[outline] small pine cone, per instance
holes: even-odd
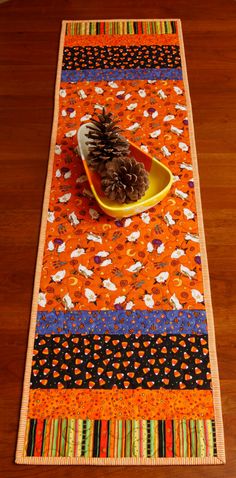
[[[102,178],[101,183],[102,189],[107,197],[112,200],[121,203],[128,203],[138,201],[145,193],[149,185],[149,181],[148,174],[143,164],[144,163],[137,162],[133,157],[125,157],[127,158],[115,159],[108,163],[107,164],[106,169]]]
[[[118,121],[114,120],[112,113],[107,113],[104,107],[102,113],[98,115],[98,119],[92,119],[91,121],[92,125],[88,125],[89,133],[86,135],[89,141],[87,143],[89,152],[88,159],[88,163],[91,168],[101,173],[103,172],[108,162],[116,158],[117,159],[129,155],[129,143],[122,135],[122,130],[117,125]]]

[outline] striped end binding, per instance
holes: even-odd
[[[89,35],[112,34],[171,34],[176,33],[177,28],[176,25],[176,21],[127,21],[101,21],[73,22],[68,22],[66,25],[66,35],[72,36],[77,35]]]
[[[82,420],[61,418],[44,420],[29,419],[27,423],[27,430],[25,446],[25,456],[44,457],[83,457],[92,458],[96,457],[105,458],[137,458],[141,456],[145,458],[174,457],[190,458],[195,457],[216,457],[215,420],[109,420]]]

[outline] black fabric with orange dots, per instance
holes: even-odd
[[[68,334],[64,335],[40,335],[36,336],[31,381],[31,388],[101,388],[106,389],[117,388],[122,389],[129,388],[134,389],[138,388],[153,389],[165,388],[178,389],[209,389],[211,382],[207,339],[207,335],[193,335],[185,334],[171,335],[167,334],[151,335],[135,335],[131,334],[121,335],[95,335]]]
[[[155,45],[147,46],[143,45],[141,46],[107,46],[101,47],[97,46],[77,47],[68,47],[64,48],[63,63],[63,69],[71,70],[82,69],[124,69],[147,68],[180,68],[181,64],[179,46],[173,45]]]

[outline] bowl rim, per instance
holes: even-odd
[[[125,204],[121,204],[114,202],[114,206],[110,205],[103,201],[101,197],[97,192],[89,176],[88,179],[90,186],[95,197],[101,208],[104,210],[104,208],[109,211],[115,212],[116,211],[123,211],[125,212],[133,209],[134,208],[144,207],[150,203],[150,201],[153,202],[161,195],[166,195],[170,189],[173,183],[173,177],[172,173],[169,168],[160,161],[148,153],[146,153],[138,146],[134,143],[129,140],[128,141],[133,147],[137,149],[150,158],[151,158],[152,162],[156,163],[159,167],[163,169],[168,173],[169,179],[168,183],[163,189],[152,196],[148,198],[144,199],[140,199],[131,203]],[[86,174],[89,167],[85,157],[82,151],[81,144],[80,146],[79,132],[82,128],[84,129],[86,125],[91,123],[85,123],[78,128],[77,136],[80,155],[84,163]]]

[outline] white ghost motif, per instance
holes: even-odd
[[[171,154],[171,153],[166,146],[163,146],[161,149],[162,152],[165,157],[169,157]]]
[[[99,87],[95,87],[95,91],[96,93],[101,95],[102,93],[103,95],[104,90],[103,89]]]
[[[66,93],[67,94],[65,89],[60,89],[59,94],[62,98],[66,97]]]
[[[188,220],[192,219],[196,216],[195,215],[190,209],[186,208],[183,209],[184,214]]]
[[[59,245],[58,250],[57,248],[58,253],[64,252],[66,247],[66,245],[64,241],[63,243]]]
[[[196,272],[191,270],[187,267],[181,264],[180,269],[181,272],[190,279],[192,279],[196,274]]]
[[[73,212],[69,214],[68,218],[69,218],[71,224],[75,226],[77,226],[80,222],[77,217],[74,211]]]
[[[46,297],[46,293],[40,292],[38,298],[38,305],[42,307],[45,307],[47,303]]]
[[[62,270],[57,272],[53,275],[51,275],[52,280],[55,282],[61,282],[65,276],[66,275],[66,271],[64,270]]]
[[[190,240],[194,242],[199,242],[199,238],[196,234],[188,233],[185,235],[185,239],[186,241]]]
[[[55,220],[55,213],[51,211],[48,211],[48,216],[47,218],[48,222],[53,223]]]
[[[158,96],[162,99],[166,99],[167,97],[167,96],[162,89],[161,89],[157,91]]]
[[[85,288],[85,297],[87,298],[88,302],[95,302],[97,298],[97,295],[89,288]]]
[[[204,298],[202,294],[196,289],[192,289],[191,293],[193,298],[195,299],[196,303],[202,303],[204,300]]]
[[[101,243],[102,245],[102,240],[101,236],[95,234],[91,232],[88,234],[87,235],[87,240],[92,240],[90,241]]]
[[[107,83],[109,84],[108,85],[112,88],[118,88],[118,86],[115,82],[111,81]]]
[[[79,257],[84,254],[85,254],[85,249],[83,248],[77,248],[71,252],[71,258]]]
[[[121,304],[125,302],[126,298],[126,296],[120,296],[116,298],[114,302],[114,305]]]
[[[153,308],[154,304],[154,302],[152,294],[146,294],[144,295],[144,299],[145,305],[149,308]]]
[[[151,133],[150,134],[151,139],[152,138],[156,138],[161,134],[161,130],[159,129],[157,130],[156,130]]]
[[[96,209],[90,208],[89,211],[89,213],[92,219],[96,220],[98,219],[100,215],[99,215],[98,211],[94,210]]]
[[[93,275],[93,271],[88,269],[84,266],[81,263],[78,268],[78,270],[85,278],[89,278]]]
[[[185,105],[177,104],[175,106],[176,111],[177,110],[182,110],[183,111],[187,110],[187,107]]]
[[[111,283],[110,279],[107,279],[103,280],[103,286],[107,289],[111,291],[113,291],[117,290],[117,289],[116,285],[112,282]]]
[[[166,115],[163,120],[165,122],[167,122],[175,119],[175,116],[173,115]]]
[[[133,301],[129,301],[126,305],[125,309],[127,310],[131,310],[133,307],[135,305]]]
[[[173,132],[175,134],[179,136],[180,135],[183,133],[183,130],[176,127],[172,125],[171,126],[171,132]]]
[[[164,215],[164,219],[167,225],[167,226],[171,226],[175,224],[175,220],[173,220],[172,215],[171,216],[170,212],[168,212]]]
[[[142,144],[140,148],[140,149],[146,153],[150,152],[149,151],[148,147],[146,145]]]
[[[125,218],[124,227],[128,227],[132,222],[132,219],[131,218],[127,218],[126,220]]]
[[[132,273],[136,273],[137,272],[141,269],[143,268],[143,264],[139,261],[138,261],[133,264],[133,265],[126,269],[128,271]]]
[[[59,202],[62,203],[66,203],[70,200],[71,196],[71,193],[68,193],[64,195],[59,198]]]
[[[104,261],[100,263],[100,267],[105,267],[111,264],[112,263],[111,259],[108,259],[104,260]]]
[[[131,131],[136,130],[140,127],[140,124],[136,122],[127,128],[126,129]]]
[[[55,148],[55,154],[60,155],[62,151],[61,146],[62,145],[57,145],[56,143]]]
[[[182,309],[182,306],[179,301],[177,297],[176,298],[176,294],[173,294],[170,299],[170,302],[174,310],[178,310]]]
[[[65,134],[66,137],[70,138],[76,135],[77,131],[78,130],[72,130],[70,131],[69,131],[66,133]]]
[[[184,255],[185,255],[185,253],[183,249],[176,249],[172,252],[171,257],[172,258],[173,258],[177,259]]]
[[[175,195],[181,199],[187,199],[188,195],[189,194],[185,193],[182,191],[176,188],[175,191]]]
[[[163,242],[157,249],[158,254],[162,254],[160,253],[164,252],[165,248],[165,246]]]
[[[144,89],[140,89],[139,91],[138,89],[138,93],[141,98],[147,97],[146,96],[146,91]]]
[[[132,111],[139,105],[136,103],[131,103],[131,104],[127,106],[127,109],[131,111]]]
[[[74,303],[73,303],[69,294],[68,292],[63,298],[62,301],[64,305],[66,310],[70,310],[74,308]]]
[[[78,92],[78,97],[79,95],[80,99],[86,99],[87,97],[87,96],[83,89],[80,89]]]
[[[177,95],[181,95],[183,93],[182,89],[176,86],[173,87],[175,88],[173,88],[175,92]]]
[[[192,170],[192,165],[184,162],[183,161],[180,165],[180,167],[181,169]]]
[[[49,251],[53,251],[54,249],[54,245],[53,241],[49,241],[48,244],[48,249]]]
[[[186,143],[182,142],[179,142],[178,145],[180,149],[184,152],[187,152],[189,148]]]
[[[145,224],[149,224],[150,222],[150,217],[149,213],[144,212],[141,214],[141,218],[142,220]]]
[[[134,242],[140,237],[140,233],[139,231],[136,231],[132,232],[128,237],[127,235],[127,240],[130,242]]]
[[[71,170],[68,171],[64,174],[64,178],[67,179],[69,179],[71,176]]]
[[[152,251],[153,253],[154,248],[153,244],[150,242],[148,242],[147,247],[147,251],[151,253]]]
[[[109,252],[105,251],[99,251],[96,255],[96,256],[101,257],[107,257],[109,254]]]
[[[167,278],[168,280],[169,274],[169,273],[165,271],[162,272],[155,277],[155,279],[158,283],[162,283],[166,282]]]

